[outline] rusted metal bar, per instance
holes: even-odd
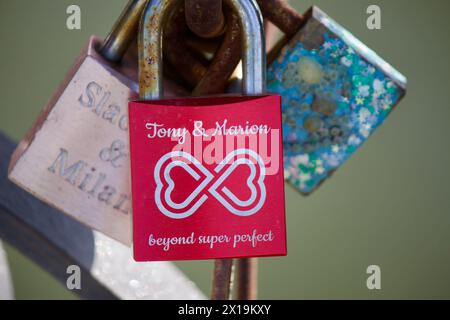
[[[274,61],[283,47],[288,43],[290,38],[296,34],[301,28],[305,22],[304,17],[293,8],[289,4],[287,0],[257,0],[258,3],[265,18],[284,33],[284,36],[278,41],[274,43],[268,40],[268,48],[270,49],[267,54],[267,63],[270,64]],[[266,30],[267,37],[274,37],[273,25],[265,23],[269,30]]]
[[[197,36],[205,38],[212,38],[217,37],[224,33],[225,29],[225,22],[222,5],[222,0],[185,0],[185,15],[187,24],[191,31],[195,33]]]
[[[164,58],[172,65],[174,70],[176,70],[178,75],[192,90],[205,75],[207,71],[207,65],[203,62],[199,61],[199,57],[194,55],[186,43],[185,39],[187,32],[186,20],[184,12],[184,6],[178,5],[173,11],[170,16],[164,30],[164,39],[163,43],[164,53]]]
[[[303,16],[290,6],[286,0],[257,0],[257,1],[264,16],[266,18],[276,25],[279,29],[289,37],[293,36],[302,26],[304,22]]]
[[[238,300],[257,300],[258,284],[258,262],[257,258],[247,258],[245,259],[239,259],[237,262],[237,289],[236,291]]]
[[[233,267],[233,259],[219,259],[215,261],[213,279],[211,298],[213,300],[230,300],[232,291]]]
[[[227,24],[227,32],[223,42],[213,59],[208,70],[204,76],[193,91],[193,96],[208,95],[224,92],[225,88],[230,77],[236,68],[242,56],[242,45],[241,30],[238,17],[232,10],[226,10]]]

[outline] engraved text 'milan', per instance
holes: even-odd
[[[124,214],[128,214],[130,206],[130,198],[127,194],[119,193],[116,188],[105,183],[107,179],[106,174],[97,171],[95,167],[89,166],[86,162],[82,160],[69,164],[69,152],[65,149],[61,148],[59,153],[55,160],[48,169],[52,173],[57,175],[75,188],[87,193],[87,195],[103,203]]]

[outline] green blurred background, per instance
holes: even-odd
[[[449,125],[450,116],[449,59],[450,2],[446,0],[324,0],[309,1],[291,0],[292,4],[303,13],[312,4],[318,5],[407,76],[409,81],[407,96],[392,115],[360,151],[311,197],[303,197],[291,188],[287,187],[288,257],[260,259],[260,299],[357,298],[379,299],[384,298],[450,298],[450,176]],[[34,120],[91,34],[105,36],[125,4],[126,0],[0,0],[0,130],[17,140],[21,138]],[[76,298],[49,276],[11,247],[6,245],[17,299],[55,299]],[[208,295],[211,288],[212,261],[176,263]],[[66,30],[66,9],[69,4],[78,4],[82,10],[82,31]],[[382,273],[382,291],[369,291],[366,286],[366,268],[371,264],[380,265]],[[366,28],[366,9],[372,3],[382,7],[382,30],[371,31]]]

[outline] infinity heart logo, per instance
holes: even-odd
[[[228,154],[218,166],[211,172],[194,157],[188,153],[180,151],[174,151],[166,154],[160,158],[154,170],[154,176],[157,187],[155,191],[155,202],[160,211],[166,216],[173,219],[181,219],[189,217],[193,214],[212,196],[216,199],[231,213],[238,216],[250,216],[258,212],[264,204],[266,199],[266,190],[264,182],[265,176],[265,167],[262,159],[257,153],[252,150],[246,149],[239,149]],[[172,196],[177,183],[171,178],[171,171],[175,168],[181,168],[193,178],[198,184],[194,190],[188,195],[184,201],[178,202],[173,201]],[[239,166],[246,166],[251,170],[246,182],[250,192],[250,197],[247,199],[240,199],[224,185],[226,181],[230,176]]]

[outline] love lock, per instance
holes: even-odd
[[[338,169],[371,135],[384,121],[406,93],[406,78],[399,72],[317,7],[311,8],[303,17],[287,6],[284,0],[259,0],[260,5],[269,18],[290,37],[288,44],[282,48],[268,69],[268,91],[280,94],[283,98],[283,135],[286,177],[301,193],[310,194]]]
[[[244,0],[226,0],[227,5],[234,10],[242,23],[244,56],[244,96],[235,96],[162,100],[162,28],[173,10],[178,7],[183,0],[154,0],[149,2],[143,17],[139,36],[140,60],[140,100],[129,103],[130,129],[130,149],[133,207],[133,230],[134,256],[137,261],[180,260],[286,255],[286,247],[283,170],[281,161],[271,163],[270,155],[274,155],[276,159],[281,159],[281,114],[280,97],[276,95],[261,95],[265,89],[265,49],[261,15],[254,1]],[[269,240],[255,247],[248,241],[234,247],[232,240],[235,235],[252,234],[256,228],[259,232],[272,234]]]
[[[136,70],[136,61],[132,54],[132,44],[146,0],[130,0],[105,42],[92,35],[87,45],[68,72],[64,80],[12,156],[9,172],[9,179],[35,196],[85,224],[127,245],[131,244],[131,204],[128,151],[128,124],[127,105],[129,100],[137,96]]]

